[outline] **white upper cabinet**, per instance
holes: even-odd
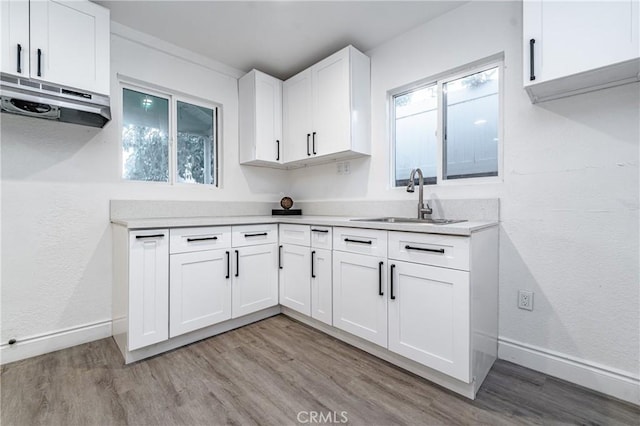
[[[109,10],[89,1],[69,1],[37,0],[28,1],[11,0],[2,2],[2,72],[36,79],[77,89],[109,95],[110,49],[110,23]]]
[[[523,7],[523,59],[524,85],[533,102],[548,100],[636,81],[640,70],[640,45],[639,41],[640,19],[640,3],[636,0],[563,2],[548,0],[525,0]]]
[[[370,154],[370,59],[350,45],[284,82],[283,89],[283,107],[284,131],[286,148],[285,161],[293,166],[325,162],[336,159],[353,157]]]
[[[277,167],[284,162],[284,155],[282,132],[282,81],[257,70],[253,70],[239,80],[239,121],[240,163]]]
[[[311,136],[313,124],[312,117],[312,74],[310,68],[284,82],[283,89],[283,109],[284,133],[286,146],[284,159],[286,163],[289,163],[305,159],[311,156]]]

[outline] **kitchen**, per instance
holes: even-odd
[[[111,10],[110,63],[111,121],[101,129],[2,114],[2,326],[3,398],[2,422],[9,423],[4,397],[15,390],[6,383],[13,361],[28,363],[37,356],[112,336],[112,292],[114,288],[112,218],[144,219],[152,217],[209,216],[214,217],[269,216],[285,195],[307,215],[370,218],[386,216],[414,217],[419,195],[391,185],[389,92],[484,59],[502,60],[502,92],[501,169],[496,180],[424,185],[425,199],[440,217],[463,219],[494,220],[499,209],[498,358],[637,404],[639,363],[638,210],[638,82],[532,104],[523,84],[530,45],[523,37],[523,3],[514,2],[425,3],[379,10],[376,14],[407,18],[431,7],[437,8],[414,24],[366,49],[351,39],[325,41],[316,50],[297,44],[306,59],[292,58],[289,70],[279,70],[276,60],[261,69],[284,81],[351,43],[370,59],[370,155],[289,169],[240,165],[240,103],[237,83],[254,65],[237,70],[217,57],[208,57],[148,33],[155,27],[139,17],[150,6],[141,1],[116,14],[124,4],[103,2]],[[122,179],[122,87],[126,87],[146,87],[150,93],[169,89],[220,106],[219,186],[139,182]],[[249,18],[277,16],[276,4],[235,6]],[[533,311],[517,308],[518,290],[533,292]],[[339,13],[311,4],[297,10],[304,15]],[[305,327],[306,333],[336,349],[336,342]],[[257,331],[238,329],[241,339],[253,340]],[[139,28],[127,23],[127,13],[139,18]],[[342,411],[339,402],[323,411]],[[279,60],[279,52],[263,48],[271,56]],[[160,3],[153,6],[159,16],[165,6]],[[440,423],[463,422],[446,416]],[[116,352],[119,367],[124,369],[122,356]],[[230,332],[210,339],[229,339]],[[425,415],[423,423],[438,422]],[[296,422],[294,411],[287,422]],[[111,338],[111,351],[118,351]],[[350,419],[358,424],[355,411]]]

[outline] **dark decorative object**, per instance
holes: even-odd
[[[293,200],[289,197],[283,197],[280,202],[281,207],[286,210],[289,210],[293,205]]]
[[[290,209],[293,205],[293,200],[289,197],[282,197],[280,204],[283,209],[282,210],[276,209],[272,209],[272,215],[301,215],[302,213],[301,209]]]

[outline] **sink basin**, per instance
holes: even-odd
[[[428,224],[433,224],[440,225],[458,223],[462,222],[466,222],[466,220],[435,219],[434,218],[424,219],[413,218],[399,217],[383,217],[381,218],[373,218],[351,219],[353,221],[373,222],[392,223],[405,223]]]

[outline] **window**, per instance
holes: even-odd
[[[500,80],[501,64],[491,63],[455,75],[451,74],[424,84],[414,85],[408,90],[400,90],[392,95],[392,135],[394,151],[393,180],[395,186],[407,186],[411,169],[420,168],[425,178],[425,183],[434,184],[450,180],[499,176]]]
[[[123,87],[123,125],[122,132],[123,178],[129,180],[203,184],[217,186],[218,163],[217,154],[217,111],[218,107],[180,99],[175,96],[159,94],[149,90]]]

